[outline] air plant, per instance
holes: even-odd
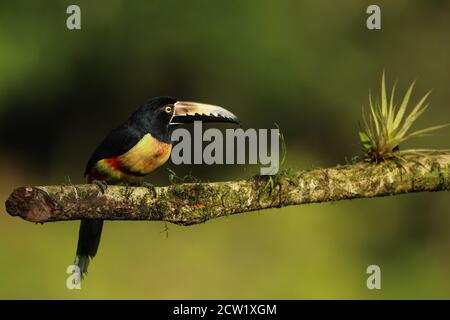
[[[406,112],[415,83],[411,84],[398,107],[394,103],[395,83],[388,100],[386,89],[385,76],[383,71],[381,87],[381,94],[380,101],[373,101],[371,93],[369,90],[369,99],[370,113],[367,120],[363,106],[363,126],[360,130],[359,135],[367,160],[376,163],[394,158],[399,159],[401,154],[418,152],[420,150],[407,150],[400,152],[400,144],[411,138],[427,135],[431,132],[442,128],[448,125],[448,124],[434,126],[412,132],[409,130],[415,122],[425,111],[428,107],[426,101],[431,91],[425,94],[414,107],[407,116]]]

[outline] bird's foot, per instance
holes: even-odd
[[[158,197],[157,196],[156,187],[152,184],[148,182],[144,182],[146,181],[139,183],[139,186],[144,187],[145,187],[150,191],[154,198]]]
[[[107,189],[108,186],[105,180],[94,180],[93,179],[92,184],[95,184],[100,190],[103,195]]]

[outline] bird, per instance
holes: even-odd
[[[138,107],[125,122],[111,131],[98,146],[88,160],[84,174],[88,183],[94,183],[104,192],[109,184],[142,185],[144,177],[165,163],[170,157],[172,147],[171,132],[179,125],[197,121],[208,122],[226,122],[239,124],[239,119],[233,113],[222,107],[214,105],[187,101],[179,101],[171,97],[163,96],[150,99]],[[97,253],[103,228],[103,220],[94,220],[82,220],[80,224],[75,264],[79,269],[80,281],[87,274],[89,263]]]

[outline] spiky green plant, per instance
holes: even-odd
[[[373,101],[371,93],[369,90],[369,105],[370,113],[367,120],[363,106],[363,125],[359,134],[360,139],[367,159],[371,161],[378,162],[398,157],[400,153],[400,144],[405,141],[413,137],[423,136],[428,134],[433,131],[440,129],[448,125],[448,124],[434,126],[412,132],[408,132],[415,122],[425,111],[429,106],[425,103],[431,91],[425,94],[414,107],[410,113],[406,116],[406,112],[408,105],[415,83],[411,84],[398,107],[394,103],[395,83],[388,100],[386,89],[385,76],[383,71],[382,79],[380,100]]]

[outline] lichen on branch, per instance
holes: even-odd
[[[155,188],[156,194],[147,187],[117,186],[111,185],[103,192],[94,184],[20,187],[14,190],[6,202],[6,211],[13,216],[19,216],[28,221],[41,223],[57,221],[88,219],[119,220],[142,220],[165,221],[182,225],[190,225],[200,223],[215,218],[240,213],[285,206],[360,198],[367,198],[401,194],[410,192],[441,191],[450,190],[450,153],[442,151],[423,155],[404,156],[403,161],[386,161],[379,164],[362,162],[329,168],[304,171],[281,171],[275,177],[256,176],[247,180],[209,183],[184,183]]]

